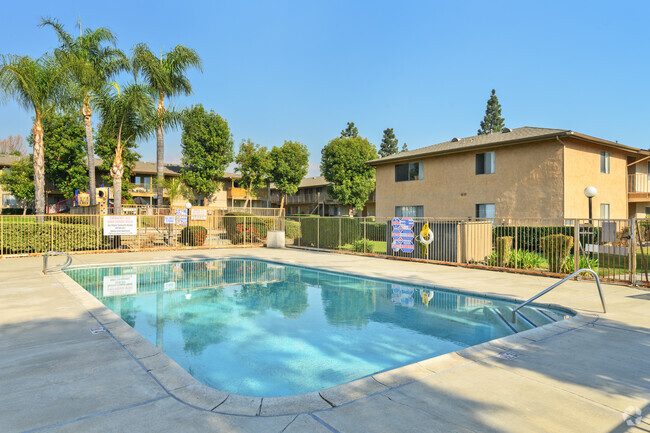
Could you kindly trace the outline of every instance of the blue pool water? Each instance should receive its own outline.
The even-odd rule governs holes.
[[[251,396],[267,397],[292,395],[314,391],[351,381],[365,376],[464,348],[563,318],[566,312],[529,306],[522,310],[524,317],[509,325],[502,319],[515,304],[506,301],[384,281],[247,259],[214,260],[68,269],[66,273],[201,382],[222,391]]]

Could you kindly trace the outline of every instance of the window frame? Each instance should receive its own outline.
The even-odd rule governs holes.
[[[399,205],[395,207],[395,211],[394,215],[398,218],[408,218],[406,217],[415,218],[420,218],[424,217],[424,205]],[[404,210],[405,209],[409,209],[409,212],[406,212],[406,216]]]
[[[496,204],[494,203],[476,203],[475,206],[475,216],[476,218],[487,219],[494,219],[496,216]],[[487,210],[489,205],[491,207],[493,211],[493,215],[489,217]],[[480,215],[480,207],[483,206],[485,215],[483,216]]]
[[[600,203],[599,210],[599,218],[601,219],[605,219],[609,220],[610,218],[611,207],[609,203]],[[603,209],[606,209],[606,216],[603,215]]]
[[[475,154],[475,175],[495,174],[495,151],[489,151],[487,152],[481,152]],[[485,161],[489,161],[489,167],[492,171],[486,171],[486,166],[488,166]]]
[[[423,175],[423,161],[416,161],[414,162],[408,162],[399,164],[395,164],[394,168],[395,174],[395,182],[403,182],[423,180],[424,176]],[[398,173],[399,167],[403,167],[406,166],[406,179],[398,179]],[[414,168],[417,168],[417,178],[411,178]]]
[[[605,174],[610,174],[611,170],[611,167],[610,162],[611,156],[609,152],[607,151],[600,151],[600,173]]]

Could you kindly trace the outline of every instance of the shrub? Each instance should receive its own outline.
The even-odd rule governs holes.
[[[583,255],[579,255],[579,269],[588,268],[595,270],[597,270],[598,266],[598,258],[594,257],[586,257]],[[562,268],[562,272],[569,274],[575,271],[574,255],[569,255]]]
[[[498,237],[510,236],[514,239],[516,233],[516,244],[512,246],[518,250],[534,251],[539,252],[542,238],[551,235],[560,234],[570,236],[574,236],[574,226],[495,226],[493,229],[493,240],[495,244]],[[589,231],[582,228],[579,238],[582,245],[598,243],[600,231],[596,226]]]
[[[12,254],[42,253],[53,250],[61,252],[99,250],[108,246],[108,238],[103,236],[101,227],[79,224],[64,224],[48,221],[43,223],[29,222],[21,222],[4,223],[2,228],[3,232],[2,248],[5,253]]]
[[[252,242],[257,243],[266,238],[268,230],[273,230],[275,225],[275,218],[269,217],[259,217],[250,213],[240,212],[230,212],[225,215],[224,222],[228,236],[233,244],[238,244],[246,242]]]
[[[556,234],[542,237],[540,243],[543,252],[549,263],[549,268],[551,272],[561,272],[573,245],[573,238],[574,237],[560,234]]]
[[[187,226],[182,229],[180,234],[181,240],[181,244],[191,246],[202,246],[205,242],[208,232],[207,228],[200,226]]]
[[[502,266],[507,266],[510,262],[512,247],[512,237],[508,236],[496,237],[495,248],[498,264]]]
[[[342,217],[315,217],[311,218],[303,218],[301,221],[302,245],[322,248],[327,249],[337,249],[340,247],[339,242],[342,244],[352,243],[363,238],[363,228],[361,223],[358,219]]]
[[[289,239],[301,239],[301,224],[299,221],[285,220],[285,237]]]

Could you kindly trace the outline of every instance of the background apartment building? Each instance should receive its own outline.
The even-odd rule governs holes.
[[[650,165],[645,162],[633,164],[650,155],[647,151],[567,130],[526,127],[458,139],[402,153],[368,162],[376,168],[377,191],[376,206],[378,216],[404,216],[506,218],[588,218],[589,204],[583,190],[588,186],[596,186],[598,194],[592,199],[593,218],[625,218],[645,215],[650,209],[650,195],[648,191]]]

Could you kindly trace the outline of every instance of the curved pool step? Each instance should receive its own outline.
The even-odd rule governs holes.
[[[506,326],[511,332],[516,333],[531,329],[538,327],[538,325],[519,311],[515,315],[515,322],[510,321],[505,317],[512,317],[512,308],[501,308],[501,312],[499,308],[491,307],[487,309],[491,314],[496,322]]]

